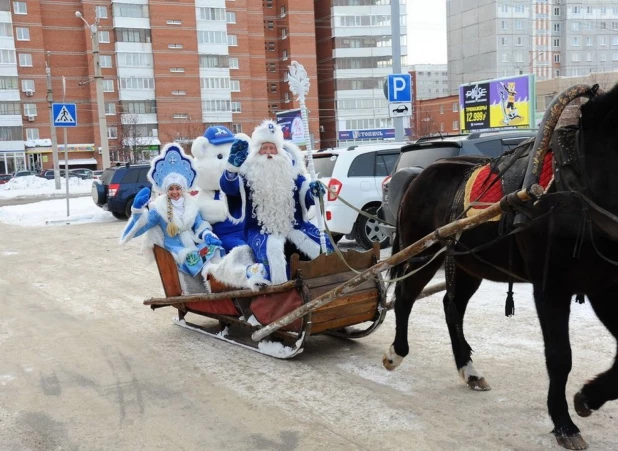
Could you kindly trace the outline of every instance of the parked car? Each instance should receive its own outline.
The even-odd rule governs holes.
[[[9,180],[12,179],[13,176],[10,174],[0,174],[0,185],[8,183]]]
[[[53,180],[54,178],[54,170],[52,169],[48,169],[50,170],[45,170],[38,174],[37,173],[38,176],[49,180]],[[65,177],[65,170],[63,169],[59,169],[60,177]],[[78,175],[73,173],[70,169],[69,172],[69,177],[78,177]]]
[[[116,218],[123,219],[131,216],[131,209],[134,197],[143,187],[151,187],[151,183],[147,178],[147,173],[150,168],[150,164],[140,164],[132,165],[128,163],[126,165],[111,167],[104,170],[99,180],[93,180],[91,193],[94,203],[105,210],[110,211]]]
[[[498,130],[487,132],[479,132],[463,135],[424,137],[413,143],[403,147],[392,174],[383,181],[382,188],[382,204],[381,213],[383,218],[391,224],[395,224],[401,200],[408,186],[423,169],[439,159],[465,155],[476,155],[494,158],[499,156],[504,152],[512,149],[524,141],[536,136],[536,130]],[[386,235],[392,238],[396,227],[385,224],[380,224],[381,231]]]
[[[390,238],[380,230],[378,221],[366,217],[343,203],[338,196],[340,196],[356,208],[374,216],[379,215],[378,211],[381,204],[382,194],[382,182],[391,172],[399,155],[401,148],[406,143],[393,143],[386,142],[379,144],[355,146],[346,149],[334,149],[317,152],[313,156],[315,169],[320,179],[328,188],[325,200],[324,218],[336,241],[345,235],[354,240],[366,249],[370,249],[375,241],[380,242],[381,247],[388,247]]]
[[[18,171],[13,174],[13,177],[19,177],[35,175],[36,177],[37,173],[36,171],[26,170],[20,170],[22,171]]]
[[[86,168],[77,168],[75,169],[71,169],[69,170],[70,174],[73,174],[78,177],[84,180],[89,179],[93,179],[94,177],[94,171],[90,169]]]
[[[102,170],[96,170],[94,171],[93,172],[93,177],[95,180],[99,180],[104,171]]]

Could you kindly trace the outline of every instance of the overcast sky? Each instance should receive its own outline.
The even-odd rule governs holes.
[[[407,7],[408,27],[407,31],[408,35],[407,41],[408,45],[408,64],[447,64],[446,41],[446,0],[407,0]]]

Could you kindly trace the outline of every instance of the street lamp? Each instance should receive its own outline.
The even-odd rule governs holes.
[[[107,125],[106,121],[103,88],[103,79],[101,71],[98,32],[96,21],[92,26],[87,22],[79,11],[75,11],[75,16],[82,20],[90,30],[91,34],[94,63],[94,73],[96,92],[96,97],[99,125],[100,139],[101,143],[103,170],[111,166],[108,141],[107,136]]]

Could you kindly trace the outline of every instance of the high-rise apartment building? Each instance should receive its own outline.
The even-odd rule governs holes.
[[[538,80],[562,76],[579,76],[594,72],[618,71],[618,4],[611,0],[499,0],[483,2],[471,2],[464,0],[447,0],[447,33],[449,78],[449,91],[454,94],[460,84],[474,81],[534,72]]]
[[[317,46],[319,104],[322,147],[353,144],[362,141],[394,137],[393,123],[388,112],[388,106],[383,87],[387,75],[392,73],[393,57],[390,0],[315,0],[315,30]],[[401,48],[402,72],[407,73],[407,19],[405,2],[400,2]],[[408,117],[404,127],[409,128]]]
[[[414,91],[416,95],[416,100],[422,100],[448,96],[448,66],[445,64],[417,64],[410,67],[411,72],[415,73],[415,87]]]
[[[292,58],[304,65],[313,83],[306,100],[310,114],[310,131],[319,145],[319,128],[314,6],[311,0],[176,0],[172,2],[157,2],[145,0],[70,0],[58,2],[0,0],[0,173],[24,168],[39,169],[52,167],[50,120],[46,84],[46,64],[51,70],[54,102],[62,102],[62,76],[66,81],[66,103],[76,103],[78,126],[68,130],[69,163],[87,167],[101,166],[93,45],[90,31],[74,13],[78,10],[91,25],[97,21],[108,141],[112,161],[148,157],[148,153],[158,151],[160,145],[173,140],[187,143],[211,124],[224,124],[235,132],[251,133],[257,124],[277,111],[298,108],[286,82],[286,74]],[[62,131],[57,129],[62,158]]]

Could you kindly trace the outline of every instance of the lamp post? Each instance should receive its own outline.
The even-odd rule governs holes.
[[[87,22],[79,11],[75,11],[75,15],[83,21],[87,25],[90,30],[92,42],[94,65],[94,73],[96,92],[96,98],[98,115],[100,139],[101,143],[103,169],[110,167],[110,158],[108,141],[107,136],[107,125],[106,121],[103,88],[103,79],[101,71],[100,61],[99,42],[97,25],[98,19],[92,26]]]
[[[308,168],[312,182],[317,180],[312,154],[312,146],[305,98],[310,86],[309,79],[304,66],[293,60],[289,67],[288,82],[292,93],[297,96],[301,110],[301,116],[303,124],[304,134],[307,150]],[[320,245],[323,254],[327,252],[324,230],[324,221],[319,201],[315,205],[317,211],[318,221],[318,227],[320,231]]]
[[[56,129],[54,125],[54,121],[52,104],[54,104],[52,87],[51,70],[49,64],[49,60],[50,52],[46,52],[46,66],[47,98],[49,105],[50,129],[50,133],[52,145],[53,171],[54,171],[55,189],[60,191],[61,185],[59,167],[59,161],[57,143],[57,138]]]

